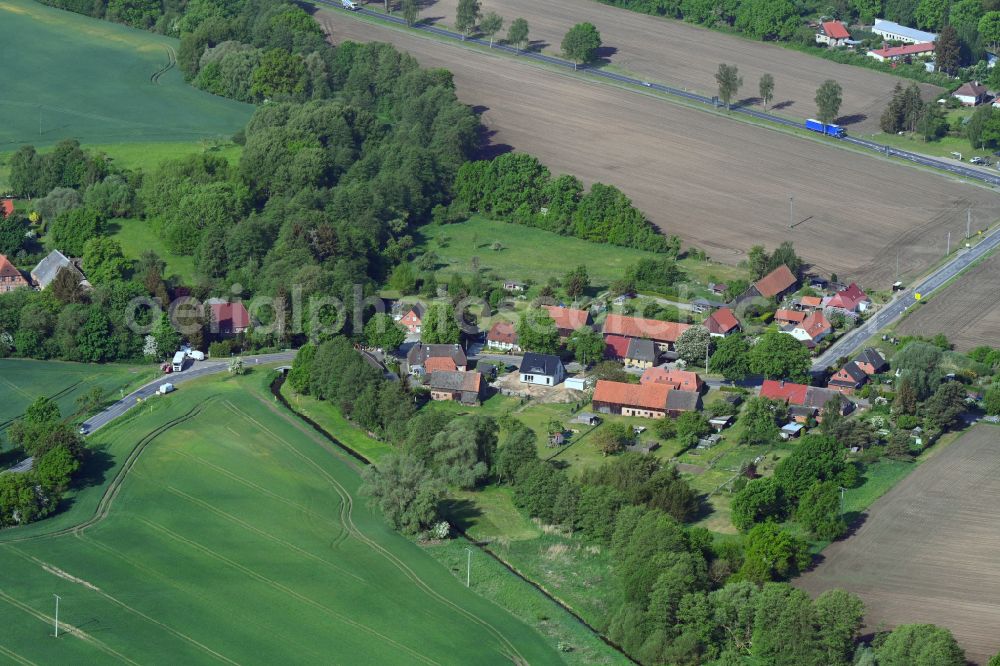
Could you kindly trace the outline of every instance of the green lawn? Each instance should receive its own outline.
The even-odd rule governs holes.
[[[254,107],[203,92],[187,84],[175,63],[179,40],[48,7],[29,0],[3,0],[0,4],[0,25],[4,26],[3,95],[0,99],[0,150],[10,150],[22,144],[48,145],[68,137],[84,142],[108,143],[193,140],[227,138],[246,124]]]
[[[103,388],[110,398],[118,399],[120,389],[130,385],[141,384],[154,378],[158,371],[154,365],[108,364],[104,365],[16,359],[0,359],[0,394],[4,398],[0,403],[0,425],[20,416],[32,401],[43,396],[55,399],[64,417],[72,415],[76,410],[75,399],[96,386]]]
[[[919,137],[909,134],[903,136],[882,133],[873,135],[874,140],[892,147],[938,157],[954,160],[951,152],[961,153],[963,157],[963,162],[967,162],[970,157],[975,156],[990,157],[993,162],[997,159],[989,149],[981,150],[973,150],[967,138],[948,136],[935,141],[925,141]]]
[[[454,271],[466,275],[471,269],[473,257],[477,258],[480,267],[496,278],[543,283],[552,277],[561,279],[569,270],[579,264],[586,265],[594,289],[602,290],[624,274],[625,268],[642,258],[660,256],[649,252],[596,243],[559,235],[539,229],[489,220],[478,215],[462,223],[423,227],[420,231],[419,250],[433,250],[439,257],[438,279],[446,281]],[[680,263],[690,277],[703,283],[714,280],[727,280],[744,275],[740,269],[716,263],[685,259]],[[496,241],[503,246],[499,251],[490,248]]]
[[[541,535],[542,531],[513,504],[511,488],[491,486],[480,491],[453,491],[446,510],[453,523],[459,526],[472,538],[480,541],[533,539]]]
[[[90,438],[104,453],[103,483],[78,492],[66,511],[46,521],[0,533],[0,565],[5,573],[0,598],[0,620],[6,628],[2,654],[21,663],[96,663],[116,660],[137,663],[324,663],[380,664],[561,663],[555,643],[481,596],[471,592],[422,548],[394,532],[356,496],[360,483],[355,462],[268,396],[265,372],[243,377],[212,378],[186,385]],[[60,595],[61,639],[51,639],[53,594]],[[55,533],[78,524],[78,530]]]
[[[118,241],[121,245],[126,258],[133,259],[138,259],[145,250],[154,250],[166,264],[165,277],[176,277],[182,284],[193,284],[195,280],[195,269],[193,256],[182,256],[171,253],[164,242],[155,232],[148,221],[137,219],[116,219],[109,223],[112,230],[111,237]]]

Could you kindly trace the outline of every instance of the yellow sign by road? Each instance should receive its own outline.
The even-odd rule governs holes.
[[[914,295],[915,300],[919,301],[922,297],[921,293],[917,292]]]

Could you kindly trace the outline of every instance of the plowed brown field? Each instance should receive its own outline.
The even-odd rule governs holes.
[[[895,278],[896,252],[903,277],[922,272],[944,254],[945,232],[964,233],[966,208],[972,205],[977,225],[1000,216],[999,199],[992,192],[884,160],[691,109],[656,98],[548,70],[507,57],[474,51],[401,29],[359,20],[340,11],[319,11],[317,17],[335,41],[387,41],[412,54],[425,66],[446,68],[453,72],[459,98],[479,111],[495,149],[512,148],[533,154],[556,173],[573,173],[587,183],[602,182],[618,185],[657,226],[705,249],[718,261],[736,263],[754,243],[774,247],[788,239],[816,270],[860,281],[865,287],[886,288]],[[789,229],[789,196],[794,197],[795,229]]]
[[[867,519],[854,535],[823,550],[823,563],[794,583],[814,596],[830,588],[842,588],[859,595],[867,606],[867,628],[915,623],[934,623],[950,629],[974,663],[985,664],[990,656],[1000,651],[1000,569],[997,565],[997,553],[1000,549],[1000,527],[995,508],[1000,505],[1000,428],[980,424],[924,464],[869,508]]]

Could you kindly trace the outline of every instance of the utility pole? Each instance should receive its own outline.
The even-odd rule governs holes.
[[[60,597],[54,594],[55,600],[55,612],[54,633],[54,637],[58,638],[59,632],[59,607]]]
[[[951,233],[950,230],[947,234],[947,241],[946,256],[950,254],[950,241]]]
[[[709,371],[709,355],[710,341],[710,337],[709,340],[706,344],[705,357],[705,370],[707,375]]]
[[[899,282],[899,251],[897,248],[896,257],[896,263],[895,280]]]
[[[471,581],[471,561],[472,549],[468,547],[466,548],[467,554],[467,587],[470,587]]]
[[[971,235],[971,207],[967,209],[967,222],[966,239],[968,240]]]
[[[794,198],[791,194],[789,197],[790,206],[789,221],[789,228],[793,228],[794,208]]]
[[[841,509],[841,516],[843,517],[845,510],[844,504],[845,488],[840,486],[839,491],[840,489]]]

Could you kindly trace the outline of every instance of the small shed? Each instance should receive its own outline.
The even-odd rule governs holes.
[[[791,422],[781,427],[780,435],[784,441],[799,437],[804,427],[803,423]]]
[[[712,448],[721,441],[721,435],[715,433],[700,439],[699,440],[696,448],[701,449],[705,449]]]
[[[570,377],[564,380],[565,388],[582,391],[587,389],[590,382],[587,377]]]
[[[599,424],[601,420],[599,416],[590,412],[580,412],[570,421],[574,423],[579,423],[591,426],[595,426]]]
[[[722,430],[731,425],[733,421],[733,416],[724,415],[723,416],[719,416],[709,419],[709,423],[717,432]]]
[[[649,442],[639,443],[625,447],[627,451],[645,454],[648,454],[660,448],[660,443],[653,441]]]

